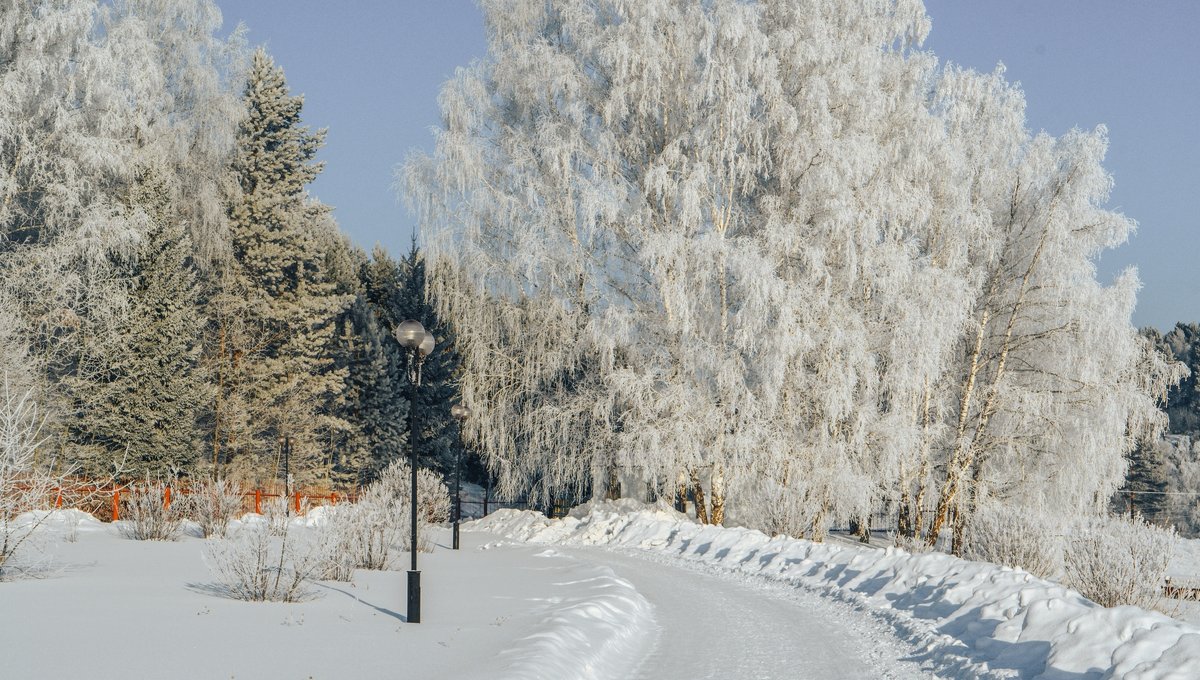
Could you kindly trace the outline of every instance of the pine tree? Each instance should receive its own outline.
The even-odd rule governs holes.
[[[388,362],[393,392],[391,402],[399,406],[396,412],[404,418],[398,440],[390,440],[387,447],[376,449],[376,456],[408,456],[407,406],[408,400],[407,358],[390,334],[396,325],[407,319],[416,319],[439,340],[435,350],[422,364],[422,384],[418,391],[420,434],[417,446],[420,465],[437,468],[445,477],[451,475],[461,440],[448,410],[459,400],[455,372],[459,369],[451,327],[440,320],[425,296],[425,262],[414,241],[409,254],[397,263],[381,248],[374,249],[370,260],[360,268],[364,294],[383,333],[381,346]],[[463,455],[464,470],[478,470],[478,458],[468,452]]]
[[[241,327],[242,346],[222,350],[220,381],[239,386],[237,397],[251,413],[243,440],[229,442],[239,476],[261,482],[278,475],[278,439],[287,436],[291,442],[290,471],[299,484],[328,483],[332,462],[325,446],[328,429],[342,427],[335,414],[346,371],[336,367],[331,355],[336,319],[350,302],[323,273],[322,229],[327,228],[328,208],[308,197],[306,188],[322,169],[314,159],[323,139],[323,131],[313,132],[301,124],[302,97],[291,96],[282,70],[260,49],[253,58],[245,94],[246,116],[240,126],[233,168],[237,184],[229,209],[234,256],[225,285],[226,317]],[[225,412],[227,420],[243,416]]]

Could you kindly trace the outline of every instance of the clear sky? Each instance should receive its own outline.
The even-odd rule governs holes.
[[[1003,61],[1009,80],[1020,82],[1026,94],[1029,128],[1058,135],[1074,127],[1089,128],[1102,123],[1109,128],[1110,148],[1106,166],[1116,179],[1110,206],[1139,221],[1139,230],[1130,243],[1103,256],[1098,268],[1104,283],[1127,266],[1137,266],[1143,285],[1133,322],[1168,329],[1177,321],[1200,321],[1200,38],[1200,2],[1193,0],[997,0],[925,0],[934,27],[925,46],[945,60],[988,72]],[[483,55],[486,48],[480,14],[472,0],[360,0],[335,4],[324,0],[219,0],[228,29],[244,21],[252,44],[264,44],[284,69],[294,92],[306,94],[304,117],[310,126],[330,128],[321,158],[328,164],[312,193],[333,207],[341,228],[364,249],[380,243],[395,254],[407,251],[414,223],[392,188],[394,169],[412,149],[433,149],[430,128],[438,123],[437,92],[455,68]]]

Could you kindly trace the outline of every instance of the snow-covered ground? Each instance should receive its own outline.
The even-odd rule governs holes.
[[[87,519],[79,526],[77,542],[66,542],[66,522],[50,521],[47,549],[53,561],[38,577],[0,582],[0,679],[27,680],[50,678],[210,680],[214,679],[483,678],[623,677],[645,653],[641,646],[651,625],[646,599],[611,571],[539,546],[520,545],[478,533],[463,535],[463,551],[449,551],[449,531],[442,531],[434,553],[421,555],[423,596],[421,624],[405,624],[405,573],[358,571],[353,583],[314,583],[309,598],[294,604],[241,602],[221,596],[204,561],[205,540],[188,536],[174,542],[133,541],[121,537],[116,526]],[[589,664],[605,671],[607,675],[580,674]],[[404,569],[409,557],[403,553],[396,562]]]
[[[913,555],[902,550],[815,543],[735,528],[703,527],[670,510],[620,502],[595,506],[555,522],[530,513],[500,511],[474,526],[532,543],[629,548],[709,566],[730,574],[746,575],[815,592],[853,604],[891,624],[899,637],[920,650],[910,658],[940,676],[976,678],[1036,678],[1054,680],[1097,678],[1200,678],[1200,628],[1164,615],[1132,607],[1103,608],[1061,585],[1036,578],[1021,570],[964,560],[940,553]]]
[[[767,537],[755,531],[700,526],[667,508],[620,502],[596,505],[554,522],[536,513],[506,510],[467,525],[461,551],[448,550],[448,531],[440,535],[435,553],[422,556],[423,624],[404,623],[404,572],[357,572],[353,583],[312,583],[309,597],[295,604],[247,603],[222,596],[203,560],[205,541],[188,535],[173,543],[125,540],[114,526],[84,519],[75,542],[68,541],[70,512],[59,512],[48,524],[46,549],[54,561],[36,577],[0,583],[0,677],[7,678],[371,678],[886,678],[1200,678],[1200,628],[1131,607],[1105,609],[1056,584],[1036,579],[1025,572],[934,554]]]

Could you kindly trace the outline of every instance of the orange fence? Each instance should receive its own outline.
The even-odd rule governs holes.
[[[102,520],[118,521],[121,517],[121,502],[132,495],[146,492],[135,485],[117,485],[101,486],[82,484],[78,486],[54,487],[50,490],[54,497],[54,508],[62,508],[67,503],[89,512]],[[305,506],[320,505],[336,505],[342,502],[354,502],[357,498],[357,493],[318,493],[298,490],[288,494],[268,492],[259,488],[242,494],[244,511],[262,514],[264,500],[287,498],[291,510],[300,513]],[[194,492],[190,488],[166,486],[163,490],[163,507],[170,507],[173,496],[187,496]]]

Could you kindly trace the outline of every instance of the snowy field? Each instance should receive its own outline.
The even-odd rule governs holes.
[[[448,550],[448,531],[440,531],[434,553],[422,556],[423,624],[404,623],[404,572],[357,571],[353,583],[314,582],[301,603],[247,603],[225,597],[205,564],[205,541],[190,535],[174,542],[140,542],[122,538],[116,526],[85,518],[69,542],[69,511],[57,513],[48,524],[47,561],[36,577],[0,583],[0,678],[181,678],[762,678],[1179,678],[1200,678],[1200,628],[1130,606],[1105,610],[1066,588],[1019,571],[937,554],[911,555],[903,551],[767,537],[757,531],[699,526],[670,510],[625,501],[600,505],[553,522],[536,513],[503,510],[468,526],[460,552]]]

